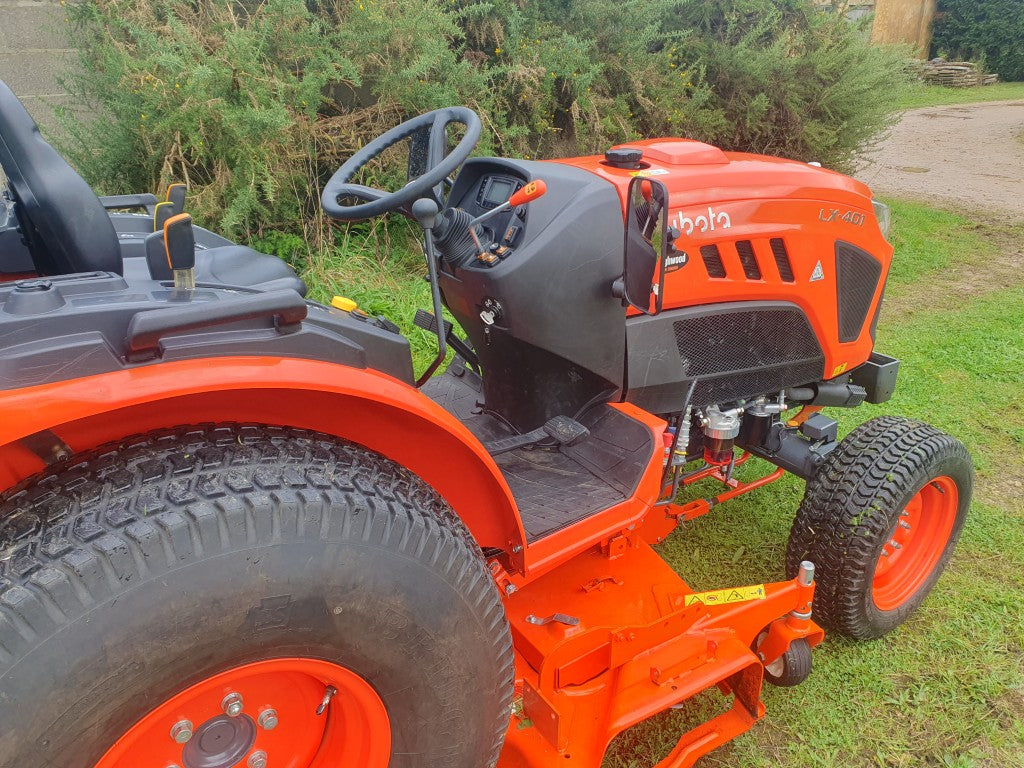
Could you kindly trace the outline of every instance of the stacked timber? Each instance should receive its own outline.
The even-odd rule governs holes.
[[[918,74],[926,84],[957,88],[972,87],[992,84],[998,81],[998,75],[985,73],[975,62],[949,62],[942,59],[934,59],[930,61],[921,62],[918,68]]]

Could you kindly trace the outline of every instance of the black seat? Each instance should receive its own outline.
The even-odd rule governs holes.
[[[48,275],[92,271],[106,271],[122,274],[131,279],[150,279],[144,259],[122,259],[122,249],[109,213],[91,188],[41,135],[35,122],[9,87],[0,79],[0,161],[16,203],[21,210],[20,220],[38,273]],[[243,246],[227,245],[198,252],[196,262],[197,280],[201,282],[222,282],[230,285],[262,288],[269,282],[275,287],[292,287],[304,294],[306,287],[285,262]]]

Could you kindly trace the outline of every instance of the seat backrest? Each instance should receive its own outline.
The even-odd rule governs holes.
[[[91,188],[51,145],[43,139],[35,122],[9,87],[0,79],[0,162],[22,213],[21,218],[37,269],[46,275],[88,271],[108,271],[122,273],[121,260],[117,234],[106,210]]]

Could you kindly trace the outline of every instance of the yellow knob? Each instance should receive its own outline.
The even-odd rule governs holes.
[[[331,306],[344,311],[350,312],[357,308],[357,302],[345,297],[339,296],[334,296],[331,301]]]

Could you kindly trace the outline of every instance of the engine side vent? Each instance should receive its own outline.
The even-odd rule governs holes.
[[[717,245],[712,244],[701,246],[700,251],[708,276],[712,278],[726,278],[726,271]]]
[[[755,255],[752,242],[748,240],[736,241],[736,249],[746,277],[750,280],[759,280],[763,277]]]
[[[784,241],[780,238],[771,238],[770,244],[776,263],[782,281],[791,283],[795,282],[795,278]]]
[[[861,333],[877,287],[882,268],[880,262],[867,252],[847,242],[837,241],[835,248],[836,268],[836,282],[839,334],[840,343],[855,341]]]
[[[673,323],[674,335],[684,374],[680,389],[684,392],[687,382],[697,379],[692,404],[700,406],[755,396],[819,380],[824,372],[824,353],[805,314],[796,306],[774,302],[744,302],[706,307],[681,312],[682,317]]]

